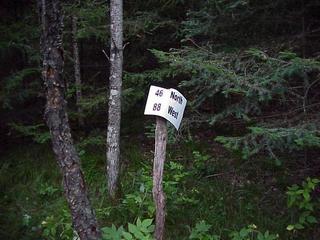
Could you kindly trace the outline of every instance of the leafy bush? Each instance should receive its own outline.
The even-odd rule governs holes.
[[[155,211],[155,207],[152,198],[152,178],[149,173],[150,168],[144,166],[135,173],[130,173],[134,175],[131,176],[134,180],[133,186],[130,189],[130,193],[126,193],[122,203],[126,210],[130,210],[129,211],[133,216],[143,217],[145,216],[152,217]]]
[[[201,221],[197,223],[195,227],[191,230],[191,235],[190,233],[189,239],[206,240],[219,240],[220,238],[216,235],[209,235],[209,233],[208,232],[211,227],[212,226],[208,224],[204,221]]]
[[[102,240],[152,240],[152,234],[154,230],[154,225],[152,225],[153,219],[146,219],[140,220],[140,218],[138,218],[135,224],[128,223],[128,231],[126,231],[121,225],[118,229],[113,225],[110,227],[106,227],[102,228],[103,236]]]
[[[302,184],[301,187],[295,184],[288,188],[287,194],[288,198],[288,207],[291,209],[298,209],[298,221],[295,223],[287,226],[287,230],[290,231],[300,230],[318,222],[314,215],[315,207],[319,207],[319,202],[316,202],[312,197],[312,193],[320,183],[320,180],[316,178],[312,179],[308,177]]]
[[[267,231],[263,233],[257,230],[257,226],[253,224],[243,228],[239,231],[235,231],[230,234],[231,240],[274,240],[279,239],[279,238],[278,234],[270,234],[269,231]]]
[[[68,240],[72,239],[76,234],[73,230],[71,221],[71,217],[69,211],[70,210],[63,209],[61,214],[58,217],[53,215],[47,216],[41,223],[42,230],[42,234],[46,239],[53,240],[57,239]]]
[[[230,240],[274,240],[279,239],[279,235],[277,234],[272,234],[268,231],[262,232],[258,230],[256,225],[252,224],[248,226],[243,228],[239,231],[234,231],[229,234]],[[211,226],[204,221],[199,221],[196,225],[192,230],[189,239],[208,240],[219,240],[220,238],[219,236],[215,235],[211,235],[208,233]]]

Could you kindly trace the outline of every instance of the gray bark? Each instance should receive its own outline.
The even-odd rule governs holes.
[[[153,169],[153,196],[156,207],[156,223],[154,237],[157,240],[162,240],[164,235],[165,215],[165,196],[163,190],[163,185],[162,185],[164,165],[166,157],[167,132],[166,120],[161,117],[156,117],[155,143],[155,149]]]
[[[77,36],[77,18],[76,16],[72,16],[72,41],[73,47],[74,67],[75,82],[76,88],[76,101],[78,116],[78,122],[80,127],[83,127],[84,125],[83,112],[80,104],[82,97],[82,85],[81,78],[80,65],[79,50]]]
[[[63,18],[60,1],[56,0],[38,0],[40,14],[41,18],[42,30],[41,38],[40,42],[42,55],[42,76],[46,89],[46,97],[45,118],[50,131],[53,149],[58,164],[62,173],[64,191],[71,213],[73,226],[81,240],[93,240],[100,239],[100,232],[94,212],[90,204],[84,178],[80,166],[80,160],[76,152],[71,135],[66,108],[66,103],[64,95],[65,89],[63,78],[63,67],[64,65],[62,39],[63,25]]]
[[[120,132],[121,110],[121,98],[122,76],[123,54],[123,0],[110,0],[110,29],[111,33],[110,64],[109,91],[108,114],[107,143],[107,172],[108,190],[110,198],[115,198],[118,190],[118,184],[120,160]]]

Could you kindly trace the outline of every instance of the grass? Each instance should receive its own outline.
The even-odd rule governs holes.
[[[1,176],[0,180],[1,194],[1,223],[1,227],[0,234],[3,239],[27,239],[37,234],[38,228],[37,224],[43,219],[47,212],[54,211],[55,207],[64,202],[60,185],[60,175],[49,147],[33,145],[34,146],[21,146],[13,151],[11,151],[1,157]],[[48,198],[41,191],[47,184],[58,190]]]
[[[231,231],[238,231],[243,227],[254,224],[263,231],[268,230],[274,233],[279,233],[283,239],[290,239],[286,230],[289,220],[285,195],[286,187],[290,183],[285,181],[283,175],[286,170],[283,166],[279,168],[266,159],[261,158],[250,162],[245,162],[218,149],[211,149],[196,142],[189,142],[178,145],[168,146],[168,157],[165,167],[164,187],[167,198],[166,239],[188,239],[191,229],[197,222],[204,220],[211,225],[211,232],[218,235],[223,239],[227,239]],[[50,147],[45,145],[36,145],[32,144],[9,150],[1,156],[0,175],[0,185],[1,189],[0,202],[1,206],[0,229],[0,239],[71,239],[72,233],[69,214],[63,194],[61,183],[61,176]],[[104,168],[105,161],[104,149],[89,149],[81,156],[81,160],[84,173],[90,192],[90,197],[101,226],[109,226],[113,223],[118,226],[131,222],[135,222],[137,218],[152,218],[154,210],[151,191],[152,187],[152,162],[153,154],[151,149],[142,149],[141,144],[137,145],[130,142],[124,142],[122,152],[123,163],[121,180],[122,194],[117,205],[111,205],[108,200],[106,188]],[[58,233],[50,232],[53,228]],[[302,235],[301,239],[309,239]]]

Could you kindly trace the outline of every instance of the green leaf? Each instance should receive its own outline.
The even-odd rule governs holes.
[[[303,193],[303,195],[306,201],[309,201],[310,200],[310,196],[309,192],[305,190]]]
[[[126,232],[123,232],[122,234],[125,239],[128,240],[132,240],[133,238],[133,237],[130,233]]]
[[[150,225],[148,228],[148,232],[151,233],[154,231],[155,227],[155,225]]]
[[[294,228],[299,230],[304,229],[304,226],[302,224],[298,223],[294,225]]]
[[[144,236],[141,232],[137,227],[137,226],[134,225],[130,223],[128,225],[129,232],[133,234],[136,238],[140,239],[144,237]]]
[[[136,226],[137,225],[138,228],[141,227],[141,221],[139,217],[137,220]]]
[[[244,228],[242,229],[241,229],[239,234],[240,234],[241,237],[246,237],[249,233],[250,231],[248,229]]]
[[[144,219],[142,222],[142,226],[146,228],[148,227],[152,224],[153,220],[154,219]]]
[[[318,222],[316,218],[315,217],[310,215],[311,216],[307,216],[306,218],[309,223],[317,223]]]
[[[264,240],[264,237],[262,233],[260,231],[257,236],[257,240]]]
[[[122,226],[117,230],[116,226],[113,223],[111,227],[106,227],[102,228],[103,236],[106,239],[117,240],[121,240],[121,236],[123,231],[123,227]]]

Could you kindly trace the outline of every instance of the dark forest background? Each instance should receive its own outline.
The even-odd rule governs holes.
[[[320,2],[316,0],[212,0],[200,1],[176,0],[124,1],[124,56],[123,103],[121,128],[121,196],[116,206],[108,201],[104,175],[109,63],[103,51],[109,53],[109,23],[108,2],[98,0],[63,1],[64,15],[64,77],[67,88],[68,112],[73,135],[81,161],[93,205],[106,239],[116,239],[116,231],[122,224],[126,230],[129,222],[139,228],[140,219],[152,219],[154,215],[151,172],[153,155],[155,119],[142,114],[150,85],[176,88],[189,100],[179,132],[168,124],[169,140],[164,185],[167,198],[166,239],[256,239],[260,240],[285,239],[319,239],[320,159]],[[50,136],[43,119],[45,100],[40,71],[40,52],[39,48],[40,26],[35,1],[15,0],[0,3],[0,211],[0,239],[72,239],[74,235],[69,212],[64,199],[60,176],[50,145]],[[71,24],[73,15],[78,18],[77,39],[79,43],[82,99],[77,106]],[[147,232],[144,237],[133,234],[134,239],[149,239]],[[79,124],[79,118],[84,119],[84,125]],[[79,116],[78,106],[83,110]]]

